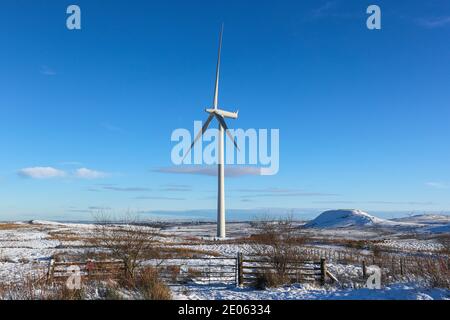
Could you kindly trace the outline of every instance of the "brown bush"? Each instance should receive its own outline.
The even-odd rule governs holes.
[[[450,288],[450,261],[446,258],[440,258],[416,259],[416,268],[409,268],[408,273],[419,276],[427,280],[430,286],[440,288]]]
[[[111,222],[111,220],[102,216],[98,216],[95,231],[97,236],[90,240],[92,245],[102,248],[106,248],[111,258],[122,261],[124,265],[127,280],[133,280],[135,276],[135,272],[142,260],[147,259],[152,256],[160,256],[155,248],[155,239],[156,233],[153,229],[143,226],[139,226],[137,218],[128,217],[118,222]]]
[[[252,236],[252,241],[250,247],[249,254],[265,261],[276,274],[276,282],[283,281],[287,282],[289,279],[288,275],[289,267],[293,264],[301,263],[305,258],[301,248],[305,241],[303,237],[299,236],[293,224],[292,217],[275,221],[267,220],[263,220],[258,223],[253,223],[258,232]],[[262,275],[270,280],[274,277],[270,272]]]
[[[161,281],[159,277],[158,272],[155,268],[150,267],[140,270],[137,276],[135,284],[137,289],[142,295],[144,299],[151,300],[169,300],[172,298],[170,288]]]
[[[439,242],[442,246],[441,253],[446,254],[444,255],[450,256],[450,235],[444,235],[446,236],[442,236],[439,238]]]
[[[275,272],[271,271],[265,271],[267,272],[262,272],[256,275],[256,276],[254,284],[255,288],[262,290],[269,288],[277,287],[281,286],[290,282],[290,281],[289,277],[281,275]]]
[[[189,280],[193,280],[202,276],[203,275],[202,271],[194,268],[188,268],[187,272],[187,276]]]

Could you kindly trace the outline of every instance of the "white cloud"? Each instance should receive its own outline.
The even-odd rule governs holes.
[[[40,73],[47,76],[52,76],[56,75],[56,71],[49,67],[50,66],[44,65],[42,67],[41,65]]]
[[[175,166],[171,167],[160,168],[153,171],[157,172],[173,174],[187,174],[196,175],[217,176],[217,166]],[[230,177],[252,176],[256,176],[261,175],[261,168],[257,167],[230,166],[229,166],[225,167],[225,176]]]
[[[52,167],[30,167],[28,168],[24,168],[18,171],[18,174],[23,177],[31,178],[36,179],[60,178],[66,176],[66,172],[63,171]]]
[[[447,189],[448,187],[448,185],[444,183],[440,182],[426,182],[425,185],[431,188],[440,189]]]
[[[60,178],[65,177],[69,178],[90,179],[95,179],[104,178],[108,176],[108,174],[100,171],[93,170],[86,168],[80,168],[72,172],[67,172],[63,170],[57,169],[53,167],[30,167],[18,170],[18,175],[28,178],[37,179]]]
[[[125,131],[124,129],[120,127],[110,123],[105,122],[100,125],[105,129],[112,132],[119,133],[124,133]]]
[[[98,171],[85,168],[80,168],[75,171],[75,177],[85,179],[97,179],[106,177],[107,175],[106,173]]]
[[[442,16],[444,17],[426,18],[422,18],[417,20],[420,25],[425,27],[428,28],[436,28],[443,27],[450,24],[450,16]]]
[[[316,17],[321,17],[325,16],[329,14],[331,10],[335,9],[337,5],[337,2],[335,1],[328,1],[324,3],[324,4],[317,8],[313,10],[313,16]]]

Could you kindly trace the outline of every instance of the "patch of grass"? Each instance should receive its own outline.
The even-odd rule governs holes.
[[[284,276],[280,275],[275,272],[271,271],[267,271],[265,272],[259,273],[256,277],[254,285],[256,289],[263,290],[267,288],[272,288],[281,286],[286,284],[290,282],[290,279]]]
[[[148,267],[141,270],[137,276],[135,282],[136,287],[144,299],[151,300],[171,300],[172,298],[171,292],[167,285],[161,281],[155,268]]]
[[[50,300],[82,300],[86,299],[84,288],[71,290],[72,289],[68,289],[66,285],[64,284],[57,286],[57,287],[48,298]]]
[[[83,242],[87,241],[87,238],[74,233],[68,232],[64,232],[64,233],[52,231],[48,233],[49,237],[49,240],[56,240],[61,242],[78,241],[83,241]]]
[[[22,224],[12,223],[0,223],[0,230],[12,230],[26,228],[27,226]]]

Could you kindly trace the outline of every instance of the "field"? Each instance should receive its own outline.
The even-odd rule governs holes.
[[[196,223],[169,222],[133,225],[110,224],[106,225],[40,221],[0,223],[0,299],[144,299],[148,298],[177,299],[380,299],[450,299],[449,246],[449,233],[432,231],[446,226],[450,221],[430,217],[425,221],[394,221],[367,225],[355,224],[337,228],[332,226],[309,228],[303,221],[237,222],[227,224],[228,239],[218,240],[213,237],[216,225],[208,222]],[[121,258],[110,253],[119,247],[109,245],[105,238],[112,235],[117,239],[114,229],[132,236],[135,243],[141,241],[140,255],[135,270],[147,270],[142,279],[149,277],[168,290],[168,294],[155,296],[142,291],[142,281],[125,286],[122,280],[113,276],[114,272],[121,273]],[[64,285],[71,273],[61,266],[77,265],[84,269],[89,261],[114,261],[118,267],[112,271],[99,270],[96,279],[83,276],[76,295],[66,291]],[[367,280],[372,273],[371,264],[381,269],[381,288],[373,289],[367,288]],[[135,250],[127,237],[120,238],[122,248],[126,243],[128,252]],[[298,273],[300,269],[310,272],[308,277]],[[282,235],[282,242],[269,236]],[[295,278],[291,277],[290,269],[296,269]],[[149,241],[141,235],[152,235]],[[244,261],[239,263],[239,253]],[[51,270],[52,264],[60,266]],[[320,270],[321,258],[324,264]]]

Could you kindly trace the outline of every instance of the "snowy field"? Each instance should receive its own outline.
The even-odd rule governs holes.
[[[261,290],[254,290],[246,288],[242,288],[218,286],[190,286],[175,290],[175,299],[190,300],[450,300],[450,290],[425,288],[411,283],[400,283],[384,287],[381,290],[364,288],[360,289],[349,289],[323,288],[316,286],[298,284],[281,288]]]
[[[420,216],[389,221],[371,217],[362,212],[354,212],[341,212],[337,215],[323,215],[317,219],[306,224],[300,222],[296,226],[298,234],[307,238],[309,247],[332,251],[338,249],[346,249],[347,241],[373,241],[380,249],[404,255],[413,254],[439,254],[443,249],[440,238],[449,234],[444,231],[450,222],[446,216]],[[58,223],[45,221],[34,221],[18,223],[0,223],[0,284],[19,282],[29,275],[45,274],[50,260],[56,256],[78,256],[91,249],[87,240],[93,233],[95,226],[91,224]],[[317,284],[296,284],[260,290],[248,287],[240,288],[234,285],[198,283],[191,283],[170,286],[174,299],[243,299],[247,300],[274,299],[438,299],[450,299],[450,290],[431,286],[417,279],[404,279],[396,282],[391,281],[383,285],[381,289],[369,289],[360,286],[356,287],[350,282],[345,285],[338,283],[321,286]],[[228,223],[228,239],[224,241],[214,240],[215,223],[166,223],[157,227],[159,244],[167,248],[193,250],[205,256],[227,257],[234,258],[238,252],[249,252],[251,249],[245,241],[239,241],[255,233],[251,222]],[[359,263],[341,263],[337,261],[328,261],[327,266],[329,271],[340,279],[355,279],[362,276],[362,269]],[[354,249],[363,254],[368,249],[362,248]]]

